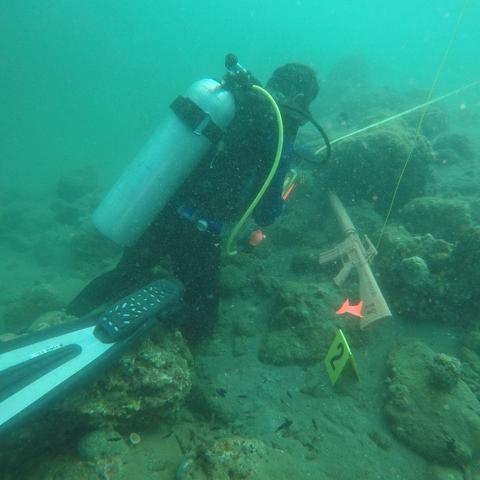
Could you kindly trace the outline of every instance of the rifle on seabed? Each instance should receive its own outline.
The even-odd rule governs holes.
[[[329,199],[345,238],[342,242],[335,247],[319,254],[319,260],[320,264],[340,259],[343,265],[339,273],[335,276],[334,281],[339,288],[346,280],[354,267],[358,274],[360,289],[360,303],[355,306],[349,305],[348,298],[337,313],[348,312],[360,317],[360,328],[363,329],[370,324],[378,320],[392,315],[372,272],[369,264],[378,252],[368,237],[364,235],[365,247],[362,242],[348,214],[339,198],[334,192],[329,192]]]

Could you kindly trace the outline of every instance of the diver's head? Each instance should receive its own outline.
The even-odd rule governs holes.
[[[288,109],[288,107],[302,111],[308,116],[309,114],[309,106],[318,94],[319,87],[317,78],[314,70],[310,67],[306,65],[297,63],[290,63],[280,67],[275,70],[266,85],[267,89],[283,109],[285,113],[292,117],[300,126],[307,122],[306,117]]]

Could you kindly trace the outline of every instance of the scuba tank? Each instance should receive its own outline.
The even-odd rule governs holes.
[[[177,97],[171,105],[171,109],[166,118],[130,164],[94,212],[93,221],[98,230],[108,238],[122,246],[132,246],[142,234],[211,147],[221,139],[224,131],[234,117],[235,107],[233,95],[218,82],[212,79],[203,79],[192,84],[184,96]]]

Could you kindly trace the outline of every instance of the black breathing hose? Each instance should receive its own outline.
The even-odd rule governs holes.
[[[326,163],[330,160],[331,154],[331,145],[328,137],[326,133],[323,129],[313,117],[309,113],[291,106],[283,104],[280,104],[281,107],[292,111],[299,114],[312,123],[321,135],[324,141],[326,149],[326,154],[324,159],[320,161],[316,161],[306,160],[310,163],[321,165]]]

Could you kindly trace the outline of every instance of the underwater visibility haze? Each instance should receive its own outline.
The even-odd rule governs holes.
[[[239,2],[122,0],[116,1],[27,0],[0,4],[0,106],[0,420],[0,475],[1,479],[222,480],[259,479],[480,480],[480,32],[480,4],[477,0],[387,1],[243,0]]]

